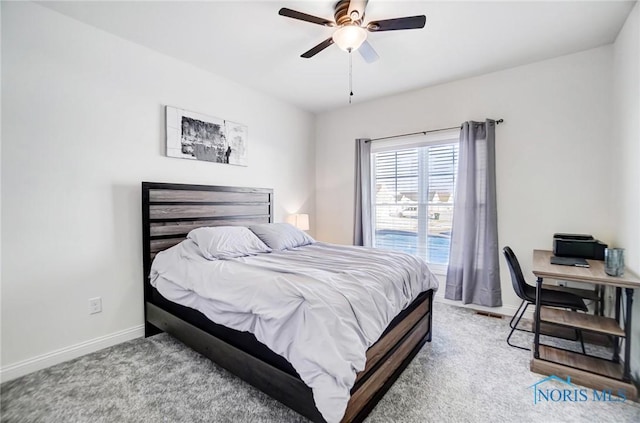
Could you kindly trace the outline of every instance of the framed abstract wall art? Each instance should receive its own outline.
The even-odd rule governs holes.
[[[189,159],[244,166],[248,166],[248,129],[245,125],[209,116],[172,107],[166,105],[166,153],[168,157],[172,157]]]

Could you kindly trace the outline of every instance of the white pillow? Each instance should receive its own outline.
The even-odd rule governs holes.
[[[288,223],[271,223],[269,224],[258,224],[250,226],[249,229],[268,246],[273,250],[284,250],[315,243],[315,240],[307,234]]]
[[[197,245],[204,257],[210,260],[223,259],[252,255],[269,252],[272,250],[266,245],[247,228],[240,226],[220,226],[218,227],[203,227],[195,229],[188,233],[187,238],[193,240]]]

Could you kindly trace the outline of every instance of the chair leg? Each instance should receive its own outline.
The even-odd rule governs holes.
[[[523,305],[526,302],[526,305],[518,317],[514,325],[512,327],[510,323],[511,329],[511,330],[507,338],[507,343],[509,346],[525,350],[530,351],[530,348],[527,348],[512,344],[510,341],[510,339],[517,327],[521,319],[525,313],[528,307],[531,303],[527,302],[527,301],[523,301]],[[515,316],[514,314],[514,319],[517,314],[517,312]],[[521,306],[518,310],[519,312],[520,310]]]
[[[523,317],[525,312],[529,305],[533,305],[532,304],[525,301],[523,301],[520,306],[516,313],[512,318],[510,323],[510,327],[514,330],[531,333],[534,331],[525,329],[519,328],[518,327],[519,322],[522,317]],[[513,320],[517,317],[520,312],[521,314],[519,318],[517,323],[513,324]],[[521,308],[523,304],[524,306],[526,302],[526,306],[522,310]]]
[[[514,327],[513,322],[516,317],[520,311],[522,307],[525,303],[527,301],[523,300],[520,305],[516,312],[513,316],[509,324],[512,329],[514,329]]]

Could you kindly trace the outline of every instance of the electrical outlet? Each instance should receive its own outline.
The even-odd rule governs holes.
[[[93,314],[100,313],[102,310],[102,306],[101,297],[95,297],[97,298],[93,298],[89,299],[89,314]]]

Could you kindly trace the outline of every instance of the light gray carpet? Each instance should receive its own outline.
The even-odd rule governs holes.
[[[304,418],[228,373],[165,334],[145,339],[136,339],[5,383],[0,386],[2,422],[307,422]],[[434,328],[433,341],[425,346],[369,416],[366,422],[591,422],[595,421],[640,422],[640,405],[629,401],[622,403],[606,403],[590,401],[575,403],[533,403],[532,385],[543,378],[528,371],[530,352],[507,347],[505,340],[508,331],[508,319],[499,319],[474,314],[471,310],[435,303],[434,308]],[[528,343],[531,334],[516,334],[515,342]]]

